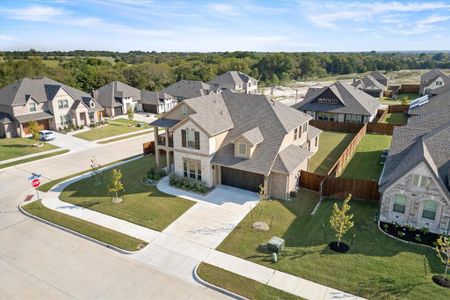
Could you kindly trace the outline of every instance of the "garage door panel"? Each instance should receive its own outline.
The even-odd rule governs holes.
[[[252,191],[259,192],[259,185],[263,184],[264,180],[264,176],[260,174],[253,173],[234,169],[225,167],[221,167],[222,179],[222,184],[231,186]]]

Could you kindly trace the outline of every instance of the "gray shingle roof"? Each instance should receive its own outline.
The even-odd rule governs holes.
[[[450,109],[450,87],[449,89],[445,89],[441,90],[439,94],[429,98],[429,100],[427,104],[421,106],[415,107],[409,110],[409,113],[413,115],[417,115],[439,110],[441,109],[445,111],[449,111],[447,110]]]
[[[22,115],[15,116],[15,117],[19,122],[20,123],[29,122],[35,120],[35,121],[48,119],[53,118],[53,115],[49,112],[39,112],[35,113],[31,113]]]
[[[282,173],[289,174],[297,168],[303,161],[307,159],[313,155],[313,153],[304,148],[293,145],[290,145],[284,149],[280,152],[278,154],[273,165],[272,171]]]
[[[306,111],[317,111],[324,112],[341,113],[365,115],[372,115],[376,113],[379,103],[378,99],[371,96],[359,89],[349,84],[342,82],[337,82],[330,86],[321,88],[309,88],[303,101],[296,104],[293,107],[299,110]],[[341,103],[335,104],[318,103],[317,100],[321,94],[327,91],[330,90],[339,99]]]
[[[316,136],[320,135],[323,131],[313,126],[308,126],[307,135],[307,139],[310,140],[314,139]]]
[[[249,82],[249,81],[253,82],[257,82],[258,81],[254,78],[244,73],[237,71],[229,71],[216,77],[208,83],[218,86],[235,85],[237,85]]]
[[[250,142],[252,146],[254,146],[260,143],[264,140],[264,138],[259,128],[260,127],[256,127],[244,133],[243,134],[235,139],[235,140],[241,137],[245,138],[246,140]]]
[[[442,75],[443,79],[448,79],[449,76],[439,69],[433,69],[428,72],[424,74],[421,75],[420,80],[421,78],[421,83],[424,82],[425,84],[426,85],[438,77]]]
[[[208,95],[211,91],[211,87],[207,84],[201,81],[187,80],[181,80],[165,88],[163,92],[178,98],[183,99],[187,99],[191,98],[204,96]]]
[[[12,106],[17,106],[26,104],[27,99],[31,96],[40,103],[46,102],[52,99],[61,87],[71,96],[76,100],[81,100],[84,98],[92,98],[89,94],[46,77],[40,78],[24,78],[9,85],[0,90],[0,104]]]
[[[134,101],[141,101],[141,91],[133,87],[119,81],[114,81],[101,87],[93,92],[94,97],[101,106],[106,107],[118,107],[122,105],[121,100],[123,98],[132,97]]]
[[[141,103],[144,104],[158,105],[165,100],[169,99],[173,99],[173,96],[170,95],[166,93],[162,92],[149,91],[145,89],[141,91]]]
[[[386,90],[387,87],[381,83],[372,76],[370,75],[366,75],[366,76],[362,78],[362,83],[364,87],[364,89],[371,90],[378,90],[382,91]]]
[[[0,112],[0,124],[9,124],[13,122],[13,118],[8,114],[6,113]]]
[[[370,75],[375,78],[378,82],[387,87],[389,78],[385,75],[379,71],[376,70],[369,73],[369,75]]]

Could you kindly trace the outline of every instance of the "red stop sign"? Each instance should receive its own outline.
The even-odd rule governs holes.
[[[34,181],[33,179],[31,183],[32,185],[32,186],[36,188],[37,187],[40,185],[40,180],[38,179],[34,179]]]

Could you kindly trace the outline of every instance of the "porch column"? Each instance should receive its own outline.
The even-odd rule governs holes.
[[[170,152],[172,151],[166,150],[166,162],[167,172],[169,173],[171,172],[170,165]]]
[[[169,130],[167,127],[165,130],[165,146],[168,147],[169,147]]]
[[[21,122],[19,125],[20,137],[24,137],[24,132],[23,125]]]
[[[155,158],[156,166],[159,167],[160,165],[159,158],[159,154],[158,137],[158,127],[156,126],[154,126],[154,136],[155,154]]]
[[[264,178],[263,185],[264,191],[264,195],[265,199],[268,199],[270,197],[269,184],[269,176],[265,176]]]

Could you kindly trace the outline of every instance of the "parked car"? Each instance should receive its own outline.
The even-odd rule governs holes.
[[[387,158],[388,152],[388,150],[383,150],[383,151],[380,157],[380,162],[378,162],[382,165],[384,165]]]
[[[55,139],[56,137],[56,136],[53,131],[45,130],[43,130],[39,132],[39,136],[40,140],[45,141],[50,141]]]

